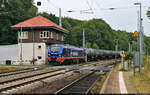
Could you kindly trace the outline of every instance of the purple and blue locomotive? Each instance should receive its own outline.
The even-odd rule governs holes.
[[[51,64],[58,65],[64,63],[71,63],[79,61],[79,62],[84,61],[85,58],[85,54],[84,49],[73,46],[68,45],[55,44],[51,45],[48,49],[48,63],[53,63]]]

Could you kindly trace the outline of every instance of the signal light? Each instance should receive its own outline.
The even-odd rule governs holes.
[[[116,40],[118,39],[114,40],[116,46],[118,44],[118,40]]]

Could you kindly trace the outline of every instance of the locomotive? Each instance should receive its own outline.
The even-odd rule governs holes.
[[[84,62],[86,57],[87,57],[87,60],[90,61],[98,60],[98,59],[115,58],[115,55],[118,59],[120,56],[120,51],[117,52],[109,50],[100,50],[89,48],[80,48],[73,46],[69,45],[57,44],[52,44],[54,45],[50,45],[48,48],[48,64],[58,65],[62,64],[66,64],[75,63]]]

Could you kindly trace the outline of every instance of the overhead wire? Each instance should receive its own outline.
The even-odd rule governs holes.
[[[57,10],[59,10],[60,7],[62,11],[62,12],[68,16],[69,15],[65,13],[62,8],[53,3],[51,0],[47,0],[49,5],[50,3],[53,7],[54,8]],[[57,11],[50,11],[49,9],[50,13],[55,12]]]
[[[59,7],[53,3],[52,4],[51,0],[47,0],[55,9],[59,9]]]
[[[90,5],[88,0],[86,0],[87,2],[87,4],[91,11],[93,12],[93,10],[91,6],[92,5]]]
[[[52,0],[46,0],[49,2],[46,4],[51,4],[53,7],[54,8],[57,10],[59,9],[55,4],[50,1]],[[52,11],[50,12],[54,12],[56,11]],[[50,10],[49,9],[49,11],[50,11]]]
[[[92,2],[95,1],[94,2],[97,6],[97,8],[93,8],[91,4],[90,4],[88,0],[86,0],[86,3],[89,8],[88,9],[80,10],[65,10],[61,8],[63,13],[67,16],[70,15],[69,12],[71,13],[74,12],[72,13],[77,12],[88,14],[93,14],[95,18],[96,17],[97,19],[97,15],[95,13],[100,11],[107,10],[115,10],[128,9],[137,8],[135,7],[129,7],[131,6],[125,7],[118,7],[114,8],[116,7],[112,8],[114,7],[110,8],[100,8],[100,6],[98,2],[96,0],[92,0]],[[47,0],[49,4],[51,4],[57,11],[59,8],[61,7],[59,7],[50,0]],[[141,6],[144,7],[150,7],[148,6]]]

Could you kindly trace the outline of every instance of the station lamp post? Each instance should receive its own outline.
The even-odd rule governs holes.
[[[143,56],[143,35],[142,22],[142,17],[141,13],[142,5],[141,3],[134,3],[134,5],[139,5],[139,47],[140,45],[139,54],[139,58],[140,56],[139,61],[139,71],[141,74],[142,70]]]

